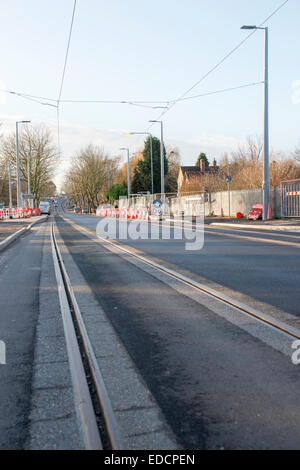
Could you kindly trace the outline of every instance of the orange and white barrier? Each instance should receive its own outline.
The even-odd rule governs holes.
[[[29,208],[3,208],[1,209],[0,210],[0,220],[10,219],[14,219],[29,218],[33,216],[37,216],[41,215],[41,211],[37,208],[33,209]]]
[[[99,207],[96,212],[96,216],[101,217],[105,217],[125,219],[136,220],[151,221],[151,211],[147,208],[140,208],[130,209],[126,208],[116,209],[111,209],[113,208],[106,209]]]

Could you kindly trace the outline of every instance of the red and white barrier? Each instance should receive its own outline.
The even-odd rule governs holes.
[[[37,216],[41,215],[41,211],[37,208],[33,209],[29,208],[4,208],[0,209],[0,220],[13,219],[29,218],[33,216]]]
[[[99,207],[96,212],[96,216],[100,217],[121,218],[119,219],[151,221],[151,211],[147,208],[138,208],[132,209],[125,208],[117,209],[110,209],[112,208],[107,209]]]

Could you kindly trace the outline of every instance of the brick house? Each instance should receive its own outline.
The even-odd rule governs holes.
[[[196,177],[200,181],[202,177],[208,173],[216,173],[219,171],[219,167],[214,159],[213,165],[208,167],[205,166],[205,160],[200,160],[200,166],[182,166],[179,171],[178,178],[177,183],[178,181],[178,192],[180,192],[183,185],[185,183],[189,184],[193,179],[193,183]]]

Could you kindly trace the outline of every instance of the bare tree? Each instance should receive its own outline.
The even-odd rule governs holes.
[[[226,177],[229,171],[232,177],[231,190],[258,189],[262,188],[263,174],[263,161],[262,157],[263,151],[263,144],[262,139],[258,137],[254,138],[248,137],[245,145],[240,145],[236,151],[231,154],[231,159],[226,153],[221,159],[219,170],[214,173],[207,172],[200,176],[191,177],[190,180],[185,182],[182,188],[182,192],[199,191],[206,189],[212,192],[227,190]],[[279,186],[281,181],[300,178],[300,149],[296,149],[292,157],[289,158],[282,153],[270,151],[270,186],[273,187]]]
[[[300,146],[296,148],[294,153],[294,157],[297,162],[300,163]]]
[[[143,159],[143,156],[142,151],[139,151],[130,157],[130,178],[132,182],[133,180],[135,171],[138,161]],[[127,162],[122,165],[122,166],[119,171],[116,178],[117,182],[124,185],[125,186],[127,186],[128,182],[128,164]]]
[[[104,194],[108,187],[109,174],[112,183],[113,177],[117,171],[119,158],[110,158],[105,154],[104,150],[96,146],[88,145],[77,154],[68,171],[65,179],[64,190],[69,197],[72,198],[75,204],[89,209],[96,207],[100,201],[104,199]]]
[[[28,170],[27,172],[28,153],[30,153],[30,164],[31,191],[34,197],[34,202],[36,206],[39,202],[41,197],[45,194],[55,174],[58,158],[57,150],[52,141],[51,131],[41,124],[41,126],[24,128],[19,135],[20,175],[21,173],[21,187],[23,192],[27,192]],[[1,149],[0,168],[1,166],[6,173],[9,163],[12,169],[12,174],[16,179],[16,137],[14,132],[2,140]]]

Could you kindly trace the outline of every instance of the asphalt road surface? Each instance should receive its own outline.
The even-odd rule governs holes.
[[[225,320],[203,305],[180,293],[117,255],[110,252],[100,243],[94,242],[68,223],[57,217],[59,230],[81,272],[108,316],[162,410],[181,447],[189,449],[300,449],[299,369],[293,365],[290,359],[261,341]],[[134,246],[160,262],[201,281],[247,300],[253,306],[261,305],[271,314],[299,316],[299,260],[298,235],[276,237],[276,233],[264,235],[268,239],[288,241],[289,245],[259,241],[254,237],[263,238],[262,232],[252,235],[247,232],[247,240],[232,230],[207,229],[204,248],[197,253],[184,251],[184,241],[127,241],[123,243]],[[66,214],[66,216],[81,225],[94,229],[99,220],[93,217]]]
[[[300,318],[300,272],[299,268],[300,252],[300,233],[289,233],[277,231],[248,229],[250,230],[220,228],[205,226],[205,245],[200,251],[185,251],[185,241],[179,240],[121,240],[125,245],[132,246],[142,251],[149,257],[204,284],[265,312],[276,316],[285,321],[289,314]],[[97,217],[67,214],[73,221],[95,231],[99,221]],[[282,242],[289,243],[285,246]]]
[[[39,311],[39,293],[42,250],[45,237],[45,224],[34,228],[28,233],[13,243],[10,247],[0,254],[0,339],[6,343],[6,365],[0,365],[0,449],[22,449],[28,436],[28,419],[30,407],[35,330]]]

